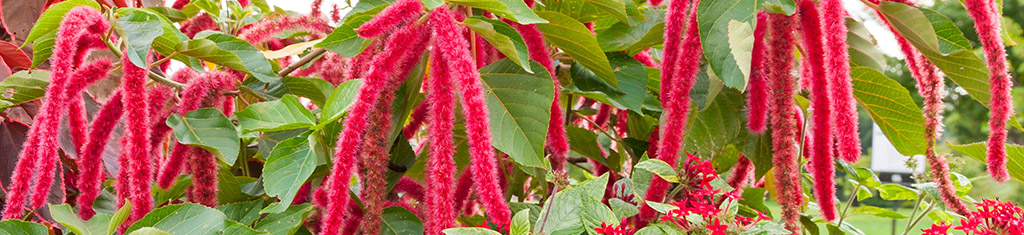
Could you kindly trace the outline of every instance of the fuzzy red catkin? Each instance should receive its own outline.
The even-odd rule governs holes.
[[[594,121],[597,126],[593,128],[602,128],[606,124],[610,117],[610,114],[613,108],[612,106],[604,103],[600,103],[598,107],[598,111],[594,117]]]
[[[365,133],[362,152],[365,169],[362,179],[364,180],[364,188],[361,192],[361,199],[366,209],[365,213],[373,215],[381,214],[385,206],[384,199],[387,188],[386,175],[390,158],[388,145],[392,141],[391,136],[393,127],[391,107],[395,98],[395,93],[400,85],[404,82],[408,72],[415,64],[412,59],[418,59],[428,45],[422,41],[413,41],[414,46],[397,60],[392,62],[399,64],[398,73],[393,75],[399,79],[389,79],[372,112],[382,115],[367,121],[373,128]],[[377,216],[369,216],[363,218],[360,226],[365,234],[379,234],[381,218]],[[422,26],[414,25],[407,25],[401,30],[418,30],[425,31]]]
[[[81,154],[80,149],[86,140],[87,130],[87,118],[84,111],[85,109],[82,93],[85,87],[95,82],[100,79],[107,77],[113,66],[109,59],[102,58],[90,62],[78,68],[72,78],[73,79],[68,85],[69,100],[68,111],[69,125],[73,143],[77,150],[76,154]]]
[[[427,98],[431,111],[428,120],[428,141],[430,146],[426,180],[428,188],[425,205],[428,214],[425,226],[425,234],[434,235],[443,234],[441,230],[454,227],[457,213],[454,202],[459,202],[458,198],[465,195],[456,194],[453,190],[464,190],[454,188],[454,176],[456,172],[453,156],[455,149],[453,137],[455,114],[455,101],[454,86],[447,63],[442,57],[439,47],[435,47],[431,52],[431,76],[429,80]],[[434,38],[435,46],[440,39]],[[463,176],[469,175],[468,170]]]
[[[396,183],[393,189],[393,193],[403,193],[403,197],[407,197],[417,201],[423,202],[424,200],[425,191],[424,186],[412,179],[407,177],[403,177]]]
[[[823,35],[824,39],[824,68],[826,72],[826,78],[830,80],[832,107],[833,111],[831,112],[834,124],[834,129],[839,158],[847,162],[856,162],[861,154],[860,147],[861,142],[859,136],[856,104],[853,92],[853,86],[850,71],[847,39],[846,35],[847,29],[845,22],[846,13],[841,0],[821,0],[821,28],[823,32],[830,32]]]
[[[628,132],[628,118],[629,110],[628,110],[622,109],[624,110],[619,110],[616,114],[616,125],[615,123],[617,134],[622,137],[626,137]]]
[[[634,59],[648,67],[659,68],[660,68],[660,64],[659,66],[649,54],[650,50],[649,48],[640,52],[633,56]]]
[[[217,157],[208,151],[198,147],[190,146],[186,149],[190,150],[189,154],[189,167],[192,174],[193,183],[190,188],[188,196],[189,201],[211,207],[216,207],[218,202],[217,197],[217,186],[218,182],[217,175],[219,163]],[[184,145],[179,143],[178,145]]]
[[[530,59],[536,61],[544,66],[551,76],[555,90],[555,95],[550,110],[548,129],[546,136],[546,145],[552,154],[549,159],[553,170],[557,172],[564,172],[565,164],[570,147],[565,126],[565,118],[560,97],[561,84],[555,75],[554,66],[550,50],[546,45],[542,34],[535,24],[523,25],[507,20],[503,20],[515,28],[523,37],[524,41],[528,48]]]
[[[674,67],[671,74],[662,74],[662,86],[661,90],[663,98],[664,110],[662,117],[666,121],[662,128],[657,146],[657,159],[664,161],[674,167],[678,164],[682,141],[682,135],[685,130],[687,120],[690,110],[690,98],[689,93],[695,82],[701,57],[703,53],[701,46],[696,19],[696,11],[691,11],[687,18],[687,27],[684,39],[679,48],[669,50],[667,42],[672,41],[679,36],[666,33],[666,57],[663,68]],[[662,201],[671,184],[658,177],[653,177],[644,199],[651,201]],[[650,206],[644,205],[641,209],[639,220],[644,224],[653,219],[656,213]],[[673,11],[685,11],[686,0],[673,0],[670,4],[671,10],[666,14],[667,19],[673,15]],[[666,85],[664,79],[668,77],[676,77],[669,82],[677,84]],[[667,22],[666,27],[670,24],[675,24],[680,22],[672,23]]]
[[[916,62],[919,63],[921,69],[920,74],[923,76],[917,86],[920,94],[924,99],[925,136],[926,140],[926,157],[934,180],[937,184],[941,199],[947,207],[959,214],[969,214],[970,211],[965,203],[960,200],[955,191],[956,190],[950,177],[949,165],[944,155],[940,155],[935,152],[935,142],[941,135],[943,125],[942,120],[944,89],[944,80],[936,67],[932,64],[920,53],[916,53]]]
[[[367,124],[366,119],[370,111],[375,105],[389,79],[400,79],[395,76],[397,64],[392,63],[411,51],[414,46],[409,43],[426,39],[425,30],[398,30],[387,42],[385,48],[372,62],[373,67],[359,93],[356,100],[350,108],[348,116],[345,120],[345,128],[339,136],[336,146],[336,154],[331,171],[326,180],[327,191],[326,196],[328,200],[324,219],[321,223],[321,232],[327,234],[335,234],[340,231],[343,215],[347,214],[345,208],[349,201],[348,192],[349,180],[353,172],[358,150],[355,146],[359,145],[361,136],[366,129]]]
[[[172,3],[172,8],[179,10],[183,9],[183,7],[189,3],[190,3],[190,0],[175,0],[173,4]]]
[[[767,99],[768,88],[762,71],[766,44],[764,39],[767,17],[768,12],[760,11],[757,15],[756,19],[757,23],[754,30],[754,42],[752,52],[749,81],[749,93],[747,98],[748,108],[748,129],[755,133],[760,134],[765,130],[767,121],[768,97]]]
[[[334,29],[321,17],[312,17],[308,16],[285,16],[273,18],[266,18],[254,24],[246,30],[239,34],[239,38],[253,44],[260,44],[265,43],[277,34],[288,31],[304,31],[312,33],[314,37],[321,37],[325,34],[329,33]]]
[[[663,101],[669,100],[669,94],[675,84],[676,86],[675,77],[678,66],[675,66],[678,59],[682,54],[680,44],[682,43],[680,35],[683,34],[684,24],[688,18],[686,12],[688,6],[690,2],[689,0],[671,0],[665,16],[665,31],[663,35],[664,41],[664,50],[662,62],[662,68],[659,100]]]
[[[198,33],[205,30],[219,30],[219,27],[216,23],[208,13],[203,13],[191,18],[186,21],[181,23],[180,31],[184,34],[190,38],[192,38]]]
[[[411,139],[420,128],[425,120],[428,114],[430,104],[424,102],[417,106],[414,110],[412,114],[410,115],[409,124],[403,128],[403,133],[406,139]]]
[[[460,101],[463,112],[466,117],[466,129],[469,145],[469,149],[472,163],[470,167],[476,181],[478,195],[487,212],[490,222],[502,226],[509,225],[511,217],[511,212],[504,198],[503,188],[499,188],[498,181],[500,176],[496,167],[497,161],[491,143],[491,134],[487,106],[480,80],[480,75],[475,67],[468,43],[458,33],[461,29],[448,9],[441,7],[433,10],[429,21],[434,25],[435,39],[434,43],[436,50],[440,51],[452,78],[459,86],[462,96]]]
[[[381,35],[392,30],[398,25],[418,17],[423,10],[423,3],[418,0],[399,0],[388,6],[371,19],[355,30],[360,37],[369,38]]]
[[[224,72],[216,71],[211,71],[193,79],[189,79],[181,93],[182,100],[177,103],[174,108],[174,112],[180,115],[184,115],[189,112],[197,109],[202,106],[205,101],[210,99],[210,94],[218,88],[224,88],[230,86],[231,75]],[[156,177],[157,185],[162,188],[167,189],[172,186],[189,159],[191,151],[187,146],[175,147],[172,151],[171,156],[167,157],[157,172]],[[196,76],[190,72],[186,72],[179,78],[183,79]],[[156,131],[163,131],[164,134],[171,129],[167,128],[161,128]],[[159,141],[155,140],[150,142],[151,146],[155,146]]]
[[[149,112],[151,121],[150,144],[155,155],[159,153],[158,145],[166,139],[168,133],[171,129],[165,124],[165,120],[169,115],[171,111],[170,107],[168,107],[169,101],[172,101],[173,88],[161,85],[155,85],[148,90],[149,106]]]
[[[820,207],[823,218],[827,221],[832,221],[836,218],[834,178],[833,145],[831,104],[831,89],[832,81],[827,78],[823,58],[816,56],[808,56],[812,76],[811,87],[811,101],[813,110],[811,130],[813,134],[811,149],[811,156],[809,166],[811,174],[815,180],[814,185],[814,193]],[[824,49],[818,9],[813,0],[801,0],[799,7],[799,14],[805,50],[808,55],[822,55]]]
[[[348,61],[342,71],[342,80],[345,81],[365,77],[367,72],[370,70],[372,60],[381,51],[380,44],[374,41],[369,44],[368,48]]]
[[[996,12],[992,0],[966,0],[964,4],[969,16],[974,19],[976,30],[986,56],[987,64],[990,71],[990,90],[991,94],[990,103],[990,117],[989,124],[990,130],[987,153],[988,170],[993,179],[999,182],[1004,182],[1010,177],[1006,167],[1006,158],[1005,143],[1007,135],[1007,122],[1014,112],[1010,92],[1012,88],[1012,81],[1007,69],[1007,65],[1005,46],[1000,34],[1001,26],[1000,12]]]
[[[117,195],[119,200],[118,205],[122,204],[125,198],[131,200],[133,206],[128,219],[121,227],[126,227],[141,218],[153,208],[153,200],[151,190],[151,183],[153,172],[150,154],[150,146],[148,138],[150,134],[148,108],[131,108],[124,111],[124,121],[125,131],[122,139],[121,152],[119,156],[119,162],[126,163],[121,165],[116,185],[127,188],[128,195]],[[147,93],[145,89],[147,70],[136,66],[125,58],[122,62],[124,74],[122,81],[123,98],[122,102],[125,107],[147,107]]]
[[[100,109],[91,123],[89,134],[84,145],[81,149],[77,164],[79,172],[79,178],[77,181],[77,187],[80,193],[76,200],[77,204],[81,210],[78,215],[83,219],[90,219],[95,213],[92,207],[93,201],[100,193],[102,188],[101,185],[104,179],[102,154],[109,140],[111,132],[115,129],[116,124],[121,120],[123,110],[122,99],[122,92],[118,89]]]
[[[790,74],[793,64],[794,36],[792,32],[794,27],[793,18],[785,15],[770,13],[767,20],[768,40],[765,62],[765,73],[769,88],[769,113],[773,148],[774,154],[772,162],[775,167],[773,173],[779,194],[778,198],[782,207],[782,216],[787,228],[795,234],[800,234],[800,212],[799,207],[802,203],[802,194],[798,153],[798,141],[800,129],[799,120],[794,112],[798,112],[794,99],[795,94],[794,79]]]
[[[742,192],[742,189],[747,186],[749,182],[753,177],[754,171],[754,167],[751,161],[742,154],[740,156],[736,164],[733,168],[732,173],[726,180],[727,184],[732,187],[739,192]]]
[[[473,189],[474,182],[472,176],[473,174],[466,170],[462,174],[458,179],[458,183],[456,184],[454,196],[454,200],[457,211],[467,211],[470,206],[472,201],[469,198],[470,193]]]
[[[84,7],[77,7],[69,11],[58,28],[51,64],[51,82],[46,91],[41,111],[35,118],[24,143],[8,188],[7,196],[3,219],[14,219],[22,216],[26,197],[30,194],[34,197],[40,197],[45,199],[53,180],[54,168],[58,159],[54,156],[43,155],[49,152],[56,154],[57,145],[56,140],[60,119],[66,106],[68,95],[65,91],[72,72],[72,61],[65,59],[74,57],[77,51],[78,41],[82,34],[91,33],[91,28],[100,28],[110,26],[95,9]],[[48,185],[43,191],[29,189],[32,181]],[[34,179],[36,173],[41,174],[38,180]],[[49,179],[48,184],[42,181]]]
[[[169,189],[175,182],[187,159],[187,155],[190,150],[190,146],[178,143],[176,143],[172,149],[170,154],[161,165],[162,166],[159,171],[156,178],[157,186],[163,189]]]

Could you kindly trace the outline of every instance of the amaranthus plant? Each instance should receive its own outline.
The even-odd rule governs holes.
[[[858,216],[900,220],[902,233],[943,234],[955,230],[970,234],[1020,234],[1022,211],[1012,200],[1020,197],[990,192],[987,181],[1012,189],[1024,179],[1021,117],[1014,112],[1014,77],[1020,73],[1019,24],[1000,12],[1021,9],[1018,3],[985,0],[915,2],[910,0],[815,1],[695,0],[645,1],[473,0],[451,1],[404,0],[337,3],[316,0],[304,11],[288,11],[272,5],[291,2],[256,0],[177,0],[173,1],[69,0],[0,4],[0,12],[38,12],[32,25],[18,25],[23,14],[0,14],[0,151],[4,208],[0,231],[15,234],[438,234],[875,234],[878,226],[850,218]],[[904,161],[910,177],[894,183],[889,174],[865,166],[886,159]],[[872,37],[879,29],[895,37]],[[920,155],[925,162],[903,157]]]

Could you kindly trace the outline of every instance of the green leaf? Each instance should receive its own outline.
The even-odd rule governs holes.
[[[858,187],[856,196],[858,201],[862,201],[870,198],[874,196],[873,195],[869,189],[867,187],[861,186],[862,187]]]
[[[763,3],[763,8],[768,11],[773,13],[780,14],[791,15],[796,12],[796,5],[794,0],[764,0]]]
[[[538,23],[537,27],[544,35],[547,40],[571,56],[575,60],[594,72],[600,78],[612,86],[617,88],[618,84],[617,80],[607,58],[603,53],[594,35],[580,22],[562,13],[547,11],[537,12],[542,17],[551,23]]]
[[[403,207],[399,206],[392,206],[384,209],[381,215],[381,234],[389,235],[406,234],[422,234],[424,231],[423,224],[419,218],[414,214]]]
[[[81,235],[100,234],[113,234],[106,231],[111,218],[110,214],[97,214],[87,221],[81,219],[74,211],[70,205],[66,204],[61,204],[57,205],[53,204],[49,204],[49,210],[50,214],[54,220],[62,225],[72,233]]]
[[[171,234],[167,232],[153,227],[144,227],[130,233],[129,235],[169,235]]]
[[[852,19],[846,18],[846,25],[848,29],[847,38],[849,58],[851,67],[863,66],[879,71],[885,71],[885,64],[886,60],[883,53],[875,46],[873,38],[863,24]]]
[[[756,0],[740,0],[736,1],[701,1],[697,7],[697,19],[700,38],[705,57],[716,76],[722,80],[725,85],[740,90],[745,90],[746,78],[740,68],[743,64],[737,62],[729,43],[729,22],[734,21],[756,23],[754,17],[756,6]]]
[[[532,73],[530,65],[529,51],[521,35],[514,29],[506,23],[499,20],[485,18],[478,16],[466,18],[463,23],[469,28],[485,39],[489,43],[511,60],[520,66],[526,71]]]
[[[752,54],[755,39],[753,34],[754,26],[746,22],[742,22],[734,20],[730,20],[728,24],[728,41],[731,53],[744,77],[744,83],[746,83],[749,79],[751,71],[749,71],[751,66]]]
[[[374,17],[371,15],[360,15],[349,19],[343,24],[336,28],[320,42],[313,46],[317,48],[323,48],[335,53],[344,57],[353,57],[359,54],[370,44],[371,40],[368,40],[357,35],[354,30],[359,27],[367,21]]]
[[[312,113],[303,106],[295,96],[286,95],[279,100],[274,101],[262,102],[250,105],[243,110],[235,113],[242,129],[243,133],[257,131],[261,132],[286,130],[313,126],[317,122]]]
[[[332,92],[327,100],[327,103],[322,108],[320,123],[310,129],[323,129],[326,125],[334,122],[341,118],[355,100],[357,94],[363,83],[361,79],[352,79],[341,84]]]
[[[205,11],[211,15],[216,17],[220,17],[220,11],[219,1],[215,2],[211,0],[193,0],[184,6],[182,10],[185,14],[191,17],[197,14],[201,10]]]
[[[925,153],[924,125],[923,113],[913,100],[908,91],[896,81],[875,70],[864,67],[851,67],[851,75],[853,79],[854,95],[856,99],[872,118],[900,154],[907,156],[921,155]]]
[[[284,234],[289,235],[293,234],[297,231],[309,212],[312,210],[312,206],[307,203],[306,204],[294,205],[290,206],[286,211],[279,213],[274,213],[267,216],[256,224],[255,229],[258,231],[268,232],[271,234]]]
[[[130,200],[126,199],[125,200],[124,204],[116,211],[114,215],[110,218],[106,228],[106,234],[115,234],[117,228],[121,226],[128,218],[130,211],[133,206]],[[97,218],[94,215],[93,219]],[[92,219],[89,220],[92,221]]]
[[[9,107],[38,99],[44,96],[49,83],[50,72],[42,70],[25,70],[14,73],[0,82],[0,112]]]
[[[247,42],[230,35],[213,31],[204,31],[195,36],[196,39],[181,42],[178,46],[180,53],[206,61],[218,64],[240,71],[248,73],[252,75],[261,81],[268,82],[280,79],[274,71],[271,63],[267,61],[262,52]]]
[[[679,178],[674,169],[667,163],[661,160],[657,159],[648,159],[637,164],[633,167],[646,170],[656,174],[666,181],[674,183],[679,183]]]
[[[739,201],[740,205],[744,205],[761,212],[770,217],[772,216],[770,209],[764,204],[764,200],[766,189],[762,188],[745,188],[741,196],[744,199]]]
[[[772,162],[774,154],[772,147],[773,147],[771,136],[771,130],[769,128],[761,134],[750,134],[747,139],[744,154],[754,165],[755,169],[755,177],[759,179],[774,167]]]
[[[117,23],[123,31],[123,36],[126,40],[126,52],[125,54],[136,67],[147,68],[148,66],[146,62],[150,49],[154,39],[164,34],[159,15],[146,11],[133,11],[127,15],[117,19]]]
[[[218,210],[201,205],[190,203],[165,206],[154,210],[144,216],[144,217],[130,226],[125,232],[129,233],[144,227],[154,227],[174,235],[212,234],[216,234],[225,227],[225,215]]]
[[[949,27],[933,28],[937,26],[948,25],[948,18],[931,14],[925,14],[921,9],[903,4],[891,2],[882,2],[879,7],[882,14],[901,35],[956,83],[975,99],[989,108],[990,96],[989,72],[984,61],[970,50],[966,49],[958,49],[943,53],[939,41],[955,42],[945,44],[949,50],[951,45],[962,45],[957,38],[962,37],[959,31]],[[932,20],[943,21],[933,24]]]
[[[739,91],[732,89],[724,89],[722,94],[711,103],[704,110],[692,113],[689,119],[685,140],[684,150],[705,159],[711,159],[728,158],[735,159],[739,149],[735,144],[739,138],[740,131],[744,128],[742,122],[742,114],[735,111],[744,108],[744,97]]]
[[[586,0],[587,6],[592,6],[610,14],[621,22],[626,24],[630,23],[629,19],[627,15],[626,8],[624,0],[591,0]],[[625,0],[626,1],[633,1],[631,0]]]
[[[196,70],[202,71],[203,67],[202,63],[198,60],[182,54],[174,54],[178,49],[178,43],[189,40],[188,36],[184,35],[173,23],[172,21],[165,17],[155,10],[144,8],[119,8],[117,14],[125,16],[142,12],[141,14],[146,14],[154,16],[159,20],[163,33],[151,41],[151,46],[153,50],[165,56],[173,55],[173,59],[183,62],[188,66]]]
[[[311,150],[311,146],[309,140],[309,132],[297,136],[283,141],[276,145],[267,160],[263,172],[263,179],[266,192],[268,196],[276,196],[281,202],[267,207],[260,211],[260,213],[277,213],[287,210],[286,206],[291,204],[298,190],[313,172],[317,165],[316,160],[316,153]]]
[[[602,222],[617,225],[620,221],[611,209],[601,203],[608,180],[608,173],[598,178],[588,180],[575,187],[560,191],[546,201],[534,228],[533,234],[581,234],[601,226]]]
[[[541,17],[525,4],[525,2],[517,0],[449,0],[448,2],[480,9],[486,10],[493,13],[498,16],[523,24],[547,23],[546,17]]]
[[[573,84],[565,88],[575,94],[596,100],[600,102],[612,105],[619,109],[626,109],[638,112],[643,108],[643,102],[647,95],[646,88],[649,76],[644,66],[635,59],[623,53],[606,53],[612,66],[618,68],[615,72],[617,79],[620,83],[618,88],[613,87],[595,76],[591,70],[584,69],[579,63],[574,63],[570,69],[570,74]]]
[[[471,227],[460,227],[458,228],[453,228],[445,229],[441,231],[447,235],[502,235],[498,232],[487,228]]]
[[[236,162],[240,147],[240,142],[236,128],[232,123],[220,110],[213,108],[204,108],[187,113],[184,117],[178,114],[173,114],[167,118],[166,124],[174,130],[174,133],[179,143],[201,147],[209,151],[230,165]]]
[[[607,28],[596,30],[597,39],[602,50],[608,52],[628,50],[635,46],[645,48],[657,43],[651,43],[643,39],[654,39],[661,43],[663,33],[658,33],[652,30],[660,24],[663,32],[664,17],[665,11],[658,9],[644,9],[643,14],[648,20],[632,25],[625,22],[619,22],[614,24]],[[659,34],[654,38],[647,38],[647,35],[656,33]]]
[[[251,224],[261,217],[259,211],[264,205],[264,199],[258,199],[250,201],[235,203],[231,203],[218,206],[215,208],[223,212],[228,220],[236,221],[245,225]]]
[[[523,209],[518,212],[514,215],[512,219],[511,226],[510,235],[529,235],[531,231],[532,226],[530,220],[530,209]]]
[[[220,233],[226,235],[257,235],[264,234],[268,235],[271,233],[265,232],[261,232],[235,221],[231,220],[225,220],[227,227]]]
[[[31,43],[47,34],[51,34],[55,35],[60,24],[66,14],[75,7],[80,6],[85,6],[93,8],[97,10],[102,10],[96,1],[90,0],[68,0],[50,5],[40,16],[30,30],[25,42],[22,46],[23,47],[29,43]],[[34,60],[46,60],[37,58],[34,57]]]
[[[47,61],[52,55],[54,46],[55,46],[56,33],[55,31],[48,34],[44,35],[40,37],[34,42],[32,46],[33,52],[31,69],[35,69],[39,65]]]
[[[235,176],[229,168],[223,168],[219,170],[217,175],[218,179],[218,186],[217,196],[218,202],[222,204],[238,202],[249,200],[252,198],[250,195],[243,193],[242,186],[244,184],[252,183],[257,181],[259,179],[245,176]]]
[[[183,11],[175,9],[170,7],[164,6],[156,6],[152,7],[146,8],[161,15],[165,17],[173,22],[180,22],[184,21],[188,19],[188,17]]]
[[[918,191],[899,184],[884,184],[878,188],[878,192],[882,199],[887,200],[914,200],[918,199],[919,195]]]
[[[1006,144],[1007,161],[1006,166],[1011,177],[1020,181],[1024,182],[1024,146],[1012,144]],[[964,145],[950,145],[953,149],[967,156],[975,159],[983,163],[987,163],[987,144],[983,142]],[[958,187],[958,191],[960,191],[960,187]]]
[[[566,127],[567,135],[570,145],[570,150],[571,150],[583,156],[594,160],[603,165],[609,166],[609,167],[614,169],[616,167],[614,164],[610,164],[602,154],[601,149],[597,141],[597,133],[589,130],[578,127],[574,125],[569,125]]]
[[[610,207],[610,209],[614,212],[617,217],[622,218],[627,218],[639,214],[640,210],[637,206],[629,202],[624,201],[618,198],[613,197],[608,200]]]
[[[528,73],[514,63],[507,59],[502,59],[480,70],[482,82],[487,100],[490,120],[490,128],[493,134],[493,145],[499,150],[510,155],[514,161],[525,166],[541,168],[545,167],[543,149],[546,137],[551,104],[553,99],[554,91],[551,76],[543,69],[539,69],[532,74]],[[530,67],[544,68],[534,61]]]
[[[50,233],[46,226],[36,223],[19,220],[11,219],[9,220],[0,221],[0,232],[7,234],[11,234],[40,235],[46,235]]]
[[[872,215],[877,217],[895,219],[903,219],[908,217],[894,211],[888,209],[871,206],[862,205],[853,209],[853,211],[848,215]]]

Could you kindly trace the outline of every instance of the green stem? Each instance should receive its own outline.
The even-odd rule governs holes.
[[[841,217],[837,224],[837,225],[841,225],[845,218],[849,214],[847,214],[852,204],[853,200],[857,197],[856,193],[859,189],[860,185],[859,181],[856,185],[855,183],[854,191],[850,196],[841,214]]]
[[[906,226],[905,231],[901,234],[905,235],[909,233],[911,229],[917,225],[927,214],[929,212],[933,209],[935,204],[938,204],[933,201],[932,203],[929,203],[928,207],[924,210],[923,210],[921,214],[916,217],[913,221]]]

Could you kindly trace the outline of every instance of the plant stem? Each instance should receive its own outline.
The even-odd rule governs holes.
[[[935,204],[937,204],[938,203],[933,201],[932,203],[929,203],[928,207],[924,210],[923,210],[921,214],[916,217],[913,222],[907,225],[903,234],[904,235],[908,234],[912,228],[916,226],[927,214],[929,212],[933,209]]]
[[[920,204],[923,200],[923,195],[919,195],[919,199],[915,202],[915,206],[910,217],[908,218],[914,218],[917,214],[917,212],[920,208]],[[909,230],[909,224],[908,222],[907,227],[905,227],[905,231]]]
[[[170,60],[173,56],[177,55],[177,52],[174,52],[169,55],[161,59],[154,62],[149,65],[150,67],[151,68],[158,65],[166,62]]]
[[[840,220],[836,223],[840,226],[847,215],[848,211],[852,204],[853,200],[857,197],[856,194],[859,189],[860,185],[861,186],[859,182],[855,184],[854,191],[850,196],[841,214]]]
[[[290,65],[278,72],[278,77],[284,77],[288,75],[295,70],[303,66],[319,56],[326,52],[326,49],[321,48],[317,48],[312,51],[308,54],[299,59],[297,62]]]

